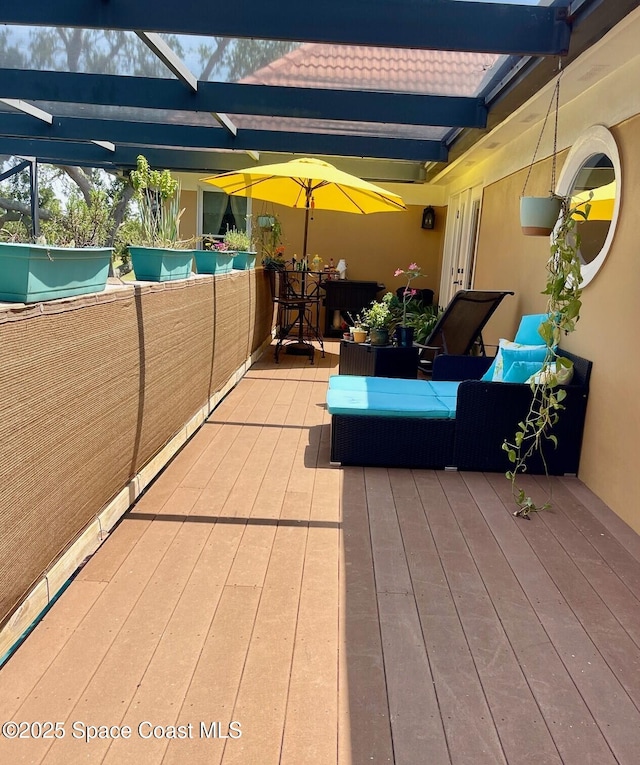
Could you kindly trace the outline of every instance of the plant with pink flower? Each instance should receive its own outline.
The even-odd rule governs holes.
[[[415,295],[417,291],[411,288],[411,282],[418,277],[422,276],[421,267],[415,263],[410,263],[407,269],[396,269],[394,276],[396,277],[405,275],[407,282],[403,295],[403,326],[406,326],[406,320],[407,304],[411,298]]]

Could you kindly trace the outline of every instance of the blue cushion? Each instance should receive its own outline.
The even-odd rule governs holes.
[[[486,382],[492,382],[498,358],[499,350],[498,351],[491,364],[487,370],[480,379]]]
[[[442,400],[443,398],[456,397],[460,382],[454,381],[429,381],[429,385],[432,392]]]
[[[360,376],[352,375],[331,375],[329,379],[329,388],[337,390],[354,390],[384,393],[416,395],[432,393],[429,381],[424,380]]]
[[[515,360],[509,367],[503,377],[503,382],[520,383],[526,383],[531,376],[539,373],[542,367],[542,362],[532,361],[523,361]]]
[[[327,393],[327,407],[330,414],[335,415],[377,416],[388,417],[419,418],[448,418],[455,417],[455,410],[451,411],[450,402],[442,402],[434,395],[415,395],[369,392],[362,390],[345,390],[330,388]]]
[[[515,362],[533,362],[538,364],[538,371],[539,371],[546,356],[547,352],[547,345],[541,346],[525,346],[518,348],[502,348],[503,366],[503,371],[502,378],[504,381],[504,375]]]
[[[481,379],[484,381],[502,381],[504,373],[511,365],[515,361],[543,361],[546,355],[547,350],[547,346],[543,344],[535,345],[525,345],[505,340],[500,338],[499,344],[499,348],[493,363]]]
[[[455,397],[460,383],[456,381],[433,381],[397,378],[372,377],[349,375],[331,375],[329,379],[329,389],[336,390],[365,391],[371,393],[383,393],[405,395],[431,395],[451,397]]]
[[[548,314],[544,313],[543,314],[523,315],[513,342],[530,345],[538,345],[544,342],[538,331],[539,326],[548,318]]]

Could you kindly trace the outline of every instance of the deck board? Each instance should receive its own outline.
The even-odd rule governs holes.
[[[4,720],[63,720],[68,735],[62,740],[0,740],[0,762],[15,764],[204,765],[446,765],[637,764],[640,740],[640,539],[576,478],[553,478],[554,509],[527,521],[513,517],[509,485],[501,475],[331,466],[329,460],[330,421],[324,405],[327,378],[337,368],[337,343],[329,341],[325,359],[282,355],[276,365],[270,352],[254,365],[139,499],[0,673],[0,716]],[[78,741],[69,736],[74,719],[97,725],[128,724],[135,730],[131,740]],[[137,725],[144,719],[161,726],[192,726],[186,739],[137,736]],[[232,720],[241,723],[241,738],[227,738]],[[540,494],[545,483],[529,477],[525,485]]]

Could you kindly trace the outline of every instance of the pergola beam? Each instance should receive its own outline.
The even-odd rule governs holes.
[[[69,117],[55,117],[51,126],[34,121],[23,115],[0,113],[0,153],[5,153],[3,136],[14,138],[35,138],[68,141],[72,140],[102,142],[119,145],[158,146],[185,148],[254,151],[277,151],[299,153],[328,153],[416,161],[442,161],[447,158],[443,142],[431,140],[332,133],[317,133],[277,130],[242,129],[235,137],[220,128],[167,123]]]
[[[225,4],[223,12],[204,13],[201,0],[182,0],[178,3],[167,0],[156,0],[151,9],[148,0],[54,0],[31,0],[23,3],[4,3],[0,15],[0,22],[28,25],[135,30],[247,38],[411,48],[540,55],[564,55],[569,48],[570,30],[567,18],[568,2],[562,7],[531,6],[484,2],[444,2],[440,0],[394,0],[372,3],[367,0],[325,0],[315,13],[298,0],[279,0],[269,6],[266,13],[263,0],[239,0]]]
[[[0,115],[0,137],[0,154],[10,155],[30,154],[44,160],[60,163],[60,155],[71,156],[71,147],[82,148],[83,144],[74,142],[104,140],[115,144],[115,152],[103,151],[97,146],[89,147],[103,153],[96,155],[116,167],[130,165],[130,152],[147,154],[153,150],[169,152],[174,150],[176,156],[188,162],[183,169],[197,169],[196,158],[207,158],[207,153],[198,149],[205,148],[222,150],[274,152],[365,157],[423,162],[432,161],[446,161],[447,151],[442,142],[411,139],[370,137],[353,135],[275,131],[241,130],[236,138],[221,129],[157,123],[143,123],[75,118],[55,120],[51,130],[8,121],[14,115]],[[174,147],[190,147],[184,151]],[[15,115],[18,121],[22,119],[21,115]]]
[[[400,122],[404,124],[441,126],[485,127],[487,118],[487,109],[482,98],[367,91],[304,88],[215,82],[199,82],[197,93],[187,91],[179,81],[157,78],[9,69],[2,69],[0,73],[0,96],[29,99],[33,101],[60,102],[182,111],[214,112],[220,110],[225,113],[368,122]]]
[[[175,74],[177,78],[193,91],[197,91],[198,87],[198,79],[159,34],[155,33],[140,31],[135,31],[138,37],[163,63],[169,70]]]

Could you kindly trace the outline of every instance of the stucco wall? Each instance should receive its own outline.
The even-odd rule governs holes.
[[[403,280],[392,276],[397,268],[406,268],[410,262],[417,262],[426,276],[412,283],[415,288],[429,287],[437,294],[439,283],[446,208],[436,208],[436,226],[434,230],[421,229],[422,207],[410,205],[406,211],[365,215],[358,215],[318,210],[309,224],[308,252],[313,257],[316,253],[328,264],[331,257],[336,265],[339,259],[344,258],[348,265],[347,275],[349,279],[379,281],[392,291],[404,284]],[[304,210],[268,205],[268,209],[276,211],[281,221],[287,258],[291,258],[293,254],[302,255],[304,220]],[[254,218],[261,213],[264,203],[254,202]]]
[[[637,244],[637,216],[632,202],[640,196],[640,115],[611,129],[620,150],[622,169],[622,203],[618,225],[608,259],[592,282],[584,288],[582,314],[576,332],[566,338],[561,345],[594,361],[583,449],[579,477],[605,502],[628,523],[640,532],[640,477],[639,464],[640,403],[637,382],[640,377],[640,357],[636,351],[640,314],[637,287],[640,282],[640,261]],[[476,288],[498,287],[515,290],[516,295],[506,300],[488,327],[486,339],[493,343],[500,337],[512,338],[521,314],[544,310],[547,300],[540,294],[545,282],[544,266],[549,253],[549,241],[544,237],[523,237],[519,231],[518,206],[525,173],[521,171],[487,187],[484,192],[475,284]],[[532,193],[543,193],[548,186],[549,166],[547,161],[536,166],[530,187]]]

